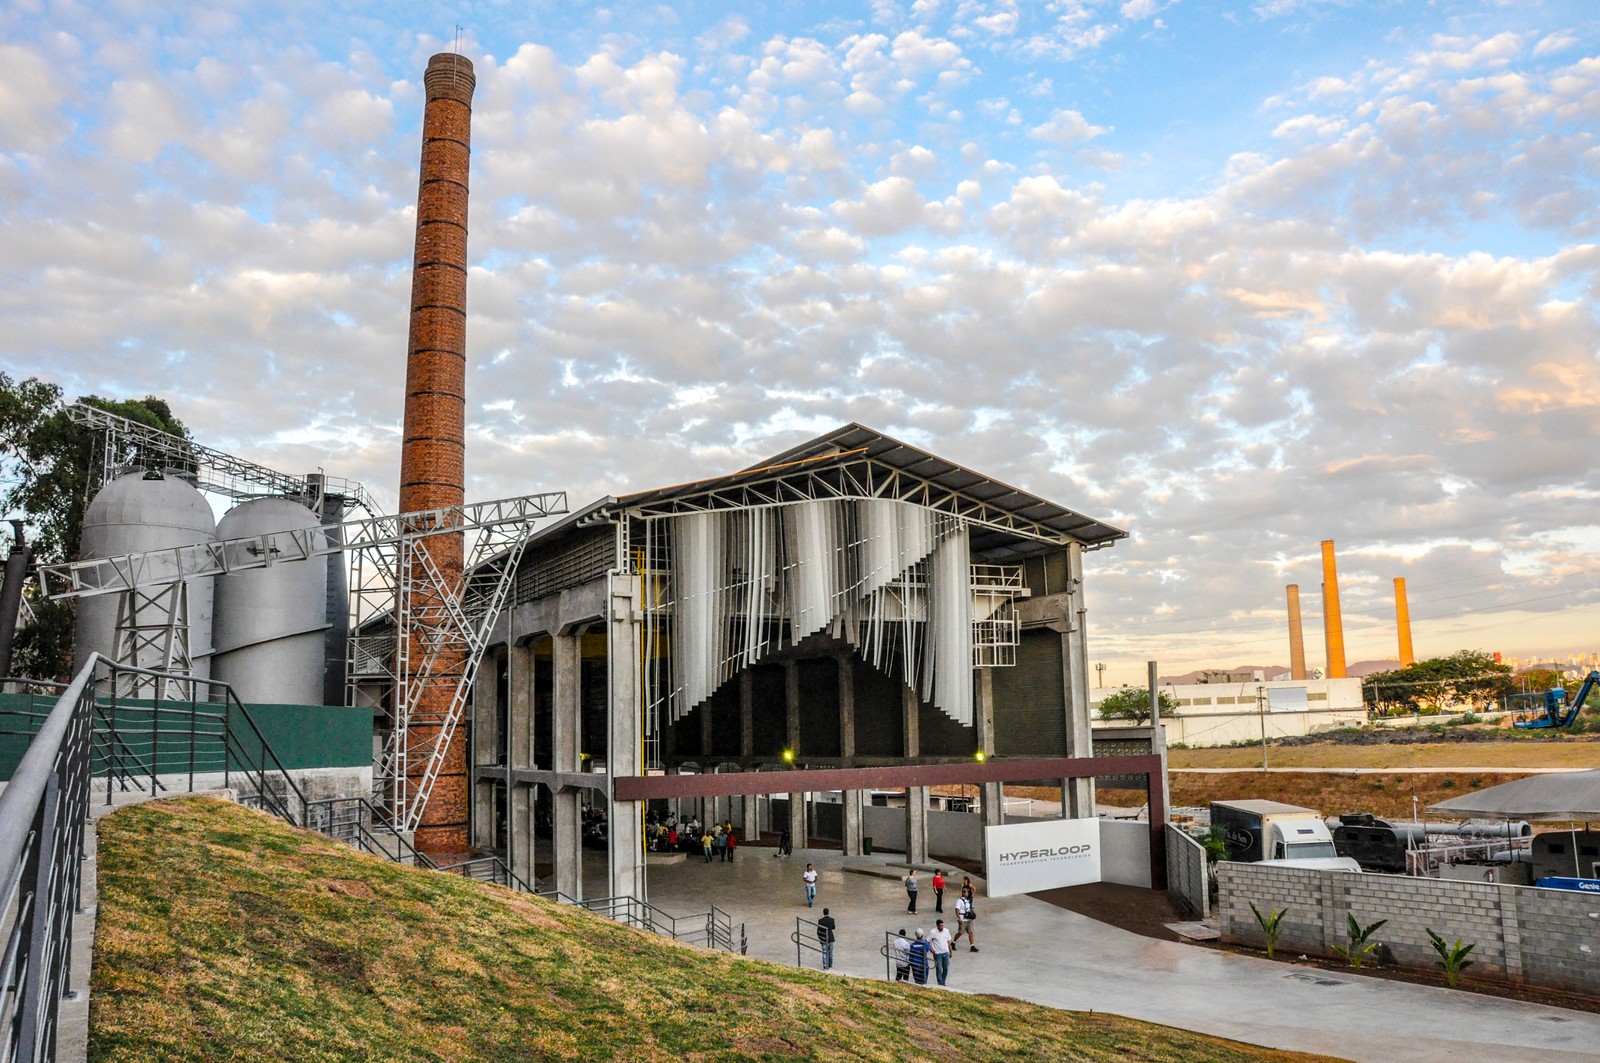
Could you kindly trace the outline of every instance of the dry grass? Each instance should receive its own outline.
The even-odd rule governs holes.
[[[882,982],[838,978],[672,944],[575,909],[363,856],[334,842],[221,801],[183,800],[127,808],[101,822],[100,905],[92,985],[90,1056],[91,1060],[590,1060],[896,1060],[929,1057],[944,1060],[1241,1061],[1315,1058],[1246,1046],[1115,1017],[1057,1011],[1002,998],[938,993]]]
[[[1474,767],[1510,769],[1561,767],[1576,770],[1600,767],[1600,742],[1539,742],[1522,740],[1461,743],[1428,743],[1408,745],[1351,745],[1332,742],[1288,747],[1273,746],[1268,753],[1272,767],[1410,768],[1441,768]],[[1259,768],[1262,756],[1260,747],[1217,748],[1169,750],[1169,768]]]
[[[1384,818],[1410,820],[1414,809],[1425,809],[1429,804],[1522,777],[1513,773],[1476,773],[1454,772],[1393,774],[1359,774],[1240,771],[1211,774],[1171,773],[1169,805],[1204,807],[1214,800],[1268,799],[1308,807],[1326,815],[1369,812]],[[1144,791],[1097,789],[1098,802],[1124,807],[1136,807],[1145,803]]]

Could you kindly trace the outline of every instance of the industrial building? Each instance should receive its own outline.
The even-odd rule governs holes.
[[[447,52],[428,63],[410,321],[398,517],[376,514],[360,485],[282,474],[88,410],[102,434],[104,484],[89,508],[82,559],[46,572],[49,593],[81,598],[80,650],[163,671],[227,679],[247,703],[322,703],[369,712],[374,728],[372,826],[408,835],[424,855],[496,851],[523,881],[535,882],[542,825],[557,890],[580,897],[584,823],[605,820],[610,896],[645,896],[643,830],[652,801],[688,799],[754,838],[765,826],[789,831],[796,845],[832,832],[847,854],[863,851],[863,794],[906,792],[903,844],[911,862],[928,858],[928,786],[972,783],[987,825],[1003,824],[1002,783],[1029,780],[1061,787],[1063,816],[1093,817],[1094,777],[1151,788],[1148,863],[1162,877],[1162,781],[1151,740],[1107,742],[1093,764],[1083,558],[1127,533],[858,424],[848,424],[742,470],[685,484],[597,500],[570,513],[561,491],[465,504],[467,197],[473,71],[467,59]],[[216,528],[196,483],[240,502]],[[829,793],[821,814],[804,793]]]
[[[1173,698],[1176,707],[1161,714],[1165,740],[1168,745],[1182,744],[1194,748],[1309,735],[1337,728],[1365,726],[1368,719],[1360,678],[1337,679],[1257,680],[1166,685],[1161,690]],[[1096,707],[1117,689],[1092,689],[1091,702]],[[1097,728],[1122,726],[1118,721],[1096,721]]]
[[[608,828],[613,895],[638,895],[643,863],[644,803],[619,799],[613,776],[688,775],[972,762],[978,754],[1042,758],[1091,757],[1082,556],[1126,533],[853,423],[731,475],[596,501],[535,534],[525,553],[473,699],[475,844],[505,852],[514,870],[532,876],[539,803],[549,800],[556,886],[571,895],[581,890],[578,834],[585,804],[603,809]],[[762,801],[746,795],[705,813],[732,819],[747,838],[762,829]],[[848,854],[861,852],[862,786],[842,793],[842,845]],[[925,785],[908,801],[908,852],[913,860],[927,858]],[[802,845],[812,827],[802,795],[789,794],[777,825]],[[1092,780],[1069,785],[1070,815],[1092,815]],[[999,783],[983,787],[989,821],[999,822]]]

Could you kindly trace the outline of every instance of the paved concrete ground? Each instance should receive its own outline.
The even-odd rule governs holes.
[[[1272,1047],[1372,1061],[1521,1060],[1600,1060],[1600,1015],[1292,965],[1141,937],[1027,897],[987,899],[980,890],[978,930],[980,953],[969,953],[964,940],[952,959],[950,990],[999,993],[1059,1008],[1107,1012]],[[840,924],[835,970],[843,975],[882,979],[884,931],[934,927],[933,898],[924,873],[918,916],[905,915],[906,897],[898,879],[845,871],[846,866],[885,868],[896,856],[845,859],[837,852],[798,849],[791,858],[773,858],[771,849],[740,849],[735,864],[687,862],[649,868],[650,902],[675,915],[704,911],[713,903],[746,923],[752,956],[793,965],[795,918],[818,918],[826,905]],[[807,910],[799,875],[809,859],[820,870],[817,907]],[[953,893],[946,892],[946,913],[953,911]],[[816,966],[816,954],[806,952],[806,964]]]

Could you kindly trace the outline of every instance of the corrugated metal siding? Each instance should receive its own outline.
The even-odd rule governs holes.
[[[615,530],[608,525],[574,532],[547,546],[530,548],[520,563],[513,591],[513,604],[532,601],[604,576],[614,563],[616,545]]]
[[[998,755],[1059,757],[1069,755],[1065,716],[1065,698],[1061,635],[1048,631],[1024,631],[1021,636],[1015,667],[994,669],[995,731],[995,751]]]

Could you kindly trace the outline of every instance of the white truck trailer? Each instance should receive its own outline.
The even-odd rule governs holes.
[[[1310,809],[1267,800],[1240,800],[1211,802],[1211,824],[1223,830],[1228,859],[1360,872],[1360,864],[1352,858],[1338,856],[1332,836],[1322,815]]]

